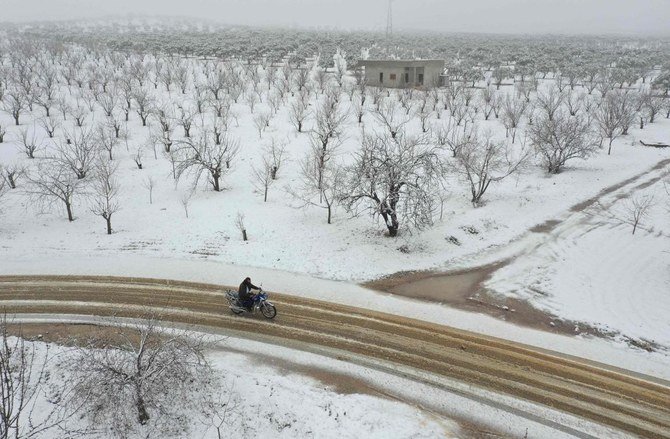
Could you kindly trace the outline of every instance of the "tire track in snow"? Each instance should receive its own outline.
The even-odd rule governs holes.
[[[327,347],[370,358],[393,369],[408,368],[451,379],[483,389],[537,403],[639,436],[655,438],[670,438],[670,387],[629,375],[577,361],[519,344],[443,326],[363,309],[281,294],[273,294],[272,299],[278,306],[279,314],[275,322],[234,316],[228,313],[221,286],[205,284],[147,279],[80,276],[1,276],[0,281],[0,299],[9,313],[85,314],[106,316],[137,317],[146,309],[157,308],[163,319],[174,322],[217,327]]]

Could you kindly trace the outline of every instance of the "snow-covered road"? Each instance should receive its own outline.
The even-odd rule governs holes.
[[[230,329],[264,339],[287,340],[355,355],[348,361],[360,362],[364,358],[362,365],[401,375],[443,389],[442,379],[466,384],[466,389],[478,388],[517,399],[527,400],[632,433],[662,437],[669,427],[667,408],[670,401],[670,387],[617,371],[509,342],[441,326],[356,308],[274,293],[273,300],[281,311],[273,322],[235,317],[221,310],[223,299],[218,285],[123,278],[63,277],[36,276],[32,277],[7,276],[0,278],[0,295],[11,313],[47,313],[134,316],[155,308],[166,320]],[[530,415],[536,421],[544,419],[544,425],[585,438],[595,429],[588,423],[571,421],[566,425],[545,415]],[[501,402],[493,402],[493,406],[501,407]]]

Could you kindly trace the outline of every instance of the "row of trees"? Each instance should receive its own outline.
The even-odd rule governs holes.
[[[204,178],[214,191],[221,191],[223,178],[232,170],[241,145],[230,129],[240,124],[242,105],[247,107],[260,139],[277,123],[281,109],[299,136],[307,136],[310,147],[305,155],[297,158],[300,179],[287,190],[299,204],[324,207],[330,224],[334,207],[341,206],[353,215],[369,211],[383,220],[391,236],[395,236],[402,224],[420,227],[430,224],[455,175],[465,183],[473,205],[480,205],[489,187],[538,160],[550,174],[560,172],[570,159],[590,157],[608,138],[609,147],[635,123],[652,123],[670,101],[644,84],[641,89],[620,88],[596,75],[600,85],[597,95],[582,84],[561,88],[559,79],[542,80],[536,76],[517,82],[513,89],[498,89],[493,83],[480,88],[454,77],[442,88],[389,90],[368,86],[362,76],[347,77],[342,55],[335,58],[340,67],[332,74],[314,65],[297,69],[288,64],[197,61],[166,57],[92,51],[76,46],[57,51],[25,41],[22,47],[15,41],[16,50],[6,55],[0,67],[3,74],[4,108],[19,124],[21,113],[38,114],[34,128],[21,127],[17,141],[25,156],[38,162],[29,173],[15,163],[3,165],[4,186],[14,188],[19,177],[26,176],[27,192],[41,206],[60,203],[73,221],[72,198],[81,194],[91,198],[91,210],[105,220],[108,233],[112,233],[111,217],[119,208],[117,150],[125,143],[127,152],[135,134],[126,129],[133,115],[145,128],[148,141],[134,145],[130,155],[140,170],[147,154],[168,159],[175,182],[190,177],[195,184]],[[280,177],[290,144],[271,135],[250,174],[266,202],[272,186]],[[359,148],[344,159],[341,148],[349,138],[356,137]],[[499,122],[505,129],[505,139],[498,138],[491,130]],[[44,140],[35,134],[38,126],[47,135]],[[360,134],[352,136],[353,126],[360,125]],[[17,110],[15,93],[23,104]],[[188,196],[182,201],[188,215]]]
[[[397,57],[456,60],[493,69],[499,66],[515,64],[520,69],[547,72],[566,71],[572,68],[589,68],[615,64],[621,68],[648,71],[660,60],[668,59],[668,39],[650,37],[548,36],[491,35],[399,32],[392,35],[390,40],[378,32],[355,31],[280,29],[268,29],[195,23],[190,20],[141,23],[118,20],[98,23],[93,27],[76,22],[13,26],[5,25],[10,35],[22,35],[46,41],[64,41],[130,52],[162,53],[210,57],[215,56],[226,59],[266,59],[276,61],[288,58],[295,64],[320,54],[320,62],[324,68],[339,50],[343,50],[351,66],[364,51],[373,58],[388,57],[390,52]]]

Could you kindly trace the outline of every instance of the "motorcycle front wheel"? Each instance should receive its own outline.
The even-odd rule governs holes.
[[[275,306],[269,303],[265,302],[263,302],[260,306],[260,310],[263,316],[269,319],[271,319],[275,317],[277,313]]]

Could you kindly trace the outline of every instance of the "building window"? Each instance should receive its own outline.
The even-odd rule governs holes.
[[[397,74],[393,73],[389,75],[389,79],[392,81],[395,81],[396,79],[396,75]]]
[[[406,72],[404,75],[404,81],[405,83],[409,83],[409,73]]]
[[[420,73],[418,75],[418,83],[419,85],[423,85],[424,81],[424,74]]]
[[[383,72],[380,72],[379,75],[379,82],[382,83],[383,83],[384,76]]]

